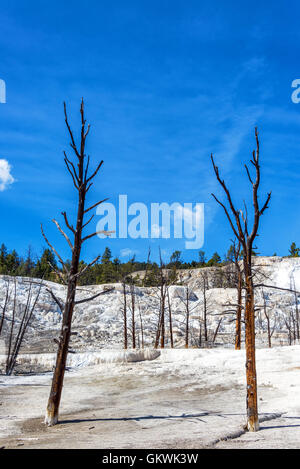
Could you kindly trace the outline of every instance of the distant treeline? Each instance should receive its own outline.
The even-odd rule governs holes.
[[[147,270],[147,285],[153,285],[157,284],[157,277],[159,274],[159,265],[155,262],[148,261],[142,262],[137,261],[134,256],[126,262],[122,262],[118,257],[113,258],[111,250],[106,247],[99,261],[85,272],[79,281],[81,285],[110,283],[122,281],[127,276],[134,272]],[[59,281],[58,275],[54,271],[60,271],[60,267],[54,255],[50,249],[45,248],[40,256],[33,256],[32,251],[29,247],[24,257],[18,255],[16,250],[9,251],[3,243],[0,248],[0,275],[23,276],[41,278],[46,280]],[[222,258],[216,251],[208,261],[203,250],[198,251],[198,259],[190,262],[186,262],[182,260],[182,252],[177,250],[173,252],[168,262],[164,262],[164,268],[176,270],[220,266],[233,262],[233,246],[230,246],[226,255]],[[299,257],[300,248],[297,248],[295,243],[292,243],[289,252],[289,257]],[[82,260],[80,264],[80,270],[85,267],[86,263]],[[257,255],[254,251],[252,255]],[[137,276],[136,281],[140,281]]]

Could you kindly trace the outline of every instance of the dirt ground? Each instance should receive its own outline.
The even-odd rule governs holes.
[[[48,428],[43,425],[43,415],[48,397],[51,374],[4,377],[0,377],[0,447],[11,448],[184,448],[199,448],[300,447],[300,442],[299,357],[299,347],[283,347],[264,354],[264,361],[258,359],[258,366],[260,414],[263,421],[261,431],[254,434],[244,433],[242,429],[245,418],[244,353],[230,350],[203,352],[187,354],[164,354],[156,360],[129,364],[104,364],[70,371],[66,375],[61,407],[60,423],[54,427]]]

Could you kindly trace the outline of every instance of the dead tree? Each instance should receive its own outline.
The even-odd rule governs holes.
[[[16,281],[15,279],[14,290],[14,294],[13,309],[9,339],[6,363],[6,370],[5,368],[6,375],[10,376],[14,370],[21,347],[26,333],[29,325],[32,319],[35,308],[39,298],[42,285],[43,285],[41,281],[36,295],[33,297],[32,289],[33,283],[29,281],[29,288],[26,303],[20,314],[21,319],[17,321],[16,317],[17,297]]]
[[[7,307],[10,300],[10,287],[9,278],[6,282],[6,291],[4,303],[2,307],[2,311],[0,323],[0,336],[3,328],[5,317],[6,317]]]
[[[295,308],[295,327],[296,337],[299,342],[300,339],[300,333],[299,314],[298,299],[298,295],[296,291],[294,292]],[[295,281],[294,276],[292,276],[291,283],[291,288],[294,290],[296,290]]]
[[[26,302],[24,306],[19,304],[17,300],[17,281],[14,277],[14,283],[13,292],[11,291],[9,278],[7,281],[5,300],[2,308],[2,312],[0,324],[0,335],[5,323],[8,334],[8,338],[6,354],[5,374],[9,376],[13,373],[17,360],[26,333],[32,320],[34,311],[39,297],[43,281],[39,282],[39,287],[35,296],[32,291],[32,287],[35,282],[29,280],[29,287]],[[8,315],[8,307],[13,294],[12,311],[11,315]]]
[[[189,346],[189,321],[190,317],[189,298],[189,289],[187,285],[186,290],[186,303],[185,301],[186,309],[186,319],[185,338],[185,348],[188,348]]]
[[[207,319],[208,313],[207,302],[207,298],[206,294],[208,287],[208,280],[207,273],[205,272],[201,274],[202,284],[201,283],[202,288],[203,300],[203,317],[201,321],[200,333],[199,346],[203,345],[202,344],[202,325],[203,323],[204,340],[207,346],[208,338],[208,332]]]
[[[181,301],[184,306],[184,311],[185,319],[184,323],[185,327],[185,348],[189,348],[190,325],[190,319],[192,311],[194,311],[198,306],[198,302],[193,306],[190,305],[191,299],[191,294],[190,290],[188,286],[185,287],[185,292],[183,297],[179,296],[179,297]]]
[[[223,317],[221,317],[218,322],[213,336],[212,343],[214,344],[216,340],[221,324],[223,320]]]
[[[270,320],[271,320],[269,312],[267,310],[267,304],[266,297],[264,293],[264,291],[262,291],[263,301],[263,307],[264,315],[266,319],[267,323],[267,327],[268,343],[268,347],[271,348],[272,346],[272,337],[274,333],[276,326],[276,320],[274,320],[274,323],[272,329],[271,327]]]
[[[126,279],[125,276],[122,280],[123,301],[122,309],[123,311],[123,323],[124,345],[124,349],[127,349],[128,347],[128,340],[127,321],[127,300],[126,283]]]
[[[129,308],[131,312],[131,323],[132,343],[132,348],[135,349],[136,347],[136,329],[135,312],[136,308],[135,295],[135,287],[134,282],[132,276],[130,278],[130,296],[131,300],[130,303]]]
[[[70,266],[69,268],[57,251],[47,238],[41,225],[42,234],[46,242],[61,264],[62,271],[56,270],[57,274],[67,286],[66,300],[63,306],[59,300],[57,303],[62,309],[62,320],[61,333],[58,342],[58,348],[55,367],[52,382],[47,408],[45,423],[49,426],[55,425],[58,421],[60,403],[71,333],[72,318],[75,305],[81,303],[94,299],[105,292],[105,291],[79,301],[75,301],[77,283],[79,278],[88,268],[96,263],[101,256],[97,256],[95,259],[80,270],[79,266],[82,244],[98,234],[97,232],[90,234],[84,235],[83,231],[92,220],[94,216],[93,214],[85,223],[84,217],[100,204],[108,199],[101,200],[86,208],[86,196],[93,184],[93,180],[99,171],[104,161],[102,161],[97,165],[95,170],[89,173],[90,157],[85,155],[86,140],[91,126],[86,124],[84,113],[84,103],[82,99],[80,109],[81,122],[80,141],[79,147],[76,143],[67,116],[66,105],[64,102],[64,109],[65,121],[70,138],[70,146],[74,153],[75,162],[68,158],[66,152],[64,152],[64,161],[67,169],[71,177],[76,190],[78,199],[77,204],[77,216],[75,228],[70,221],[65,211],[62,213],[66,226],[70,232],[70,236],[64,231],[56,220],[52,220],[69,245],[72,254]],[[108,236],[111,233],[105,232]]]
[[[141,343],[141,348],[144,349],[144,334],[143,317],[142,312],[144,312],[146,308],[145,307],[144,305],[141,305],[141,303],[138,296],[136,298],[136,303],[139,316],[139,324],[141,336],[141,341],[140,339],[140,335],[138,331],[139,349]]]
[[[253,207],[254,207],[253,224],[251,231],[249,230],[247,209],[244,203],[245,208],[244,212],[235,208],[229,191],[224,181],[220,176],[218,167],[216,166],[212,154],[211,158],[215,174],[226,195],[229,209],[213,194],[212,194],[215,199],[224,210],[230,225],[236,238],[241,244],[243,251],[243,260],[245,287],[246,291],[245,304],[245,334],[246,356],[247,403],[247,427],[249,431],[257,431],[259,427],[257,400],[257,384],[256,373],[255,350],[255,325],[254,288],[252,274],[252,263],[253,243],[257,236],[260,219],[267,208],[272,194],[268,193],[266,200],[261,209],[258,200],[258,192],[260,181],[259,146],[259,142],[257,128],[255,128],[256,148],[253,152],[251,162],[255,170],[255,179],[253,179],[247,166],[245,165],[247,175],[252,187]]]
[[[160,263],[159,268],[159,314],[156,335],[155,344],[155,348],[158,348],[159,342],[160,341],[161,348],[164,348],[165,344],[165,314],[166,304],[167,282],[167,278],[165,272],[164,273],[165,266],[163,262],[160,249],[159,250]]]
[[[170,340],[170,344],[171,348],[174,348],[173,330],[172,313],[171,300],[170,302],[169,288],[167,291],[167,299],[169,315],[169,322]]]
[[[173,271],[171,276],[166,270],[164,262],[163,262],[161,254],[161,250],[159,248],[159,256],[160,260],[158,280],[159,285],[158,289],[159,307],[159,314],[157,326],[155,342],[154,347],[158,349],[159,341],[161,348],[165,348],[166,330],[166,300],[168,296],[168,291],[170,286],[176,282],[177,276],[176,270]],[[172,338],[171,347],[173,343],[173,337],[172,320],[170,302],[169,304],[169,313],[170,335]]]

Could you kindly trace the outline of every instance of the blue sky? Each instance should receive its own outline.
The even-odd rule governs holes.
[[[62,102],[66,99],[74,132],[78,127],[78,112],[81,96],[85,98],[87,119],[92,126],[87,150],[95,163],[104,158],[104,164],[90,199],[91,203],[108,196],[115,203],[119,194],[127,194],[129,202],[205,202],[205,242],[203,248],[209,257],[216,250],[222,255],[226,252],[232,236],[222,211],[210,195],[212,191],[221,195],[210,164],[210,152],[214,153],[217,162],[234,194],[234,199],[240,207],[244,198],[248,199],[249,189],[243,166],[248,160],[254,147],[254,125],[258,126],[261,140],[262,196],[272,189],[270,209],[264,215],[257,244],[260,253],[286,255],[292,240],[300,245],[299,191],[300,105],[292,102],[292,81],[300,77],[299,3],[285,2],[191,1],[86,1],[1,1],[0,30],[0,78],[6,81],[7,103],[0,105],[0,158],[9,162],[15,182],[0,192],[1,224],[0,241],[23,254],[29,244],[39,254],[44,244],[40,231],[40,222],[63,255],[69,257],[68,248],[50,220],[65,209],[72,213],[74,194],[70,179],[64,167],[62,151],[68,148],[68,138],[64,124]],[[93,258],[109,244],[115,256],[135,250],[138,259],[144,259],[150,243],[154,255],[159,245],[167,258],[174,249],[184,250],[184,240],[101,240],[96,238],[87,245],[83,254],[86,259]],[[198,257],[195,251],[185,251],[184,258],[188,260]]]

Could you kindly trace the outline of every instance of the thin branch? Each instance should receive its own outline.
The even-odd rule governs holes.
[[[90,207],[86,209],[85,208],[84,214],[85,214],[100,204],[108,200],[108,198],[106,198],[96,203]]]
[[[115,232],[116,231],[108,231],[102,230],[97,232],[96,232],[86,236],[87,237],[82,238],[82,243],[87,240],[99,234],[105,234],[106,236],[110,236],[111,234]]]
[[[73,232],[73,234],[75,234],[75,230],[72,224],[71,226],[68,220],[66,212],[65,211],[60,213],[63,215],[66,225],[69,229],[69,230]]]
[[[61,264],[65,271],[67,271],[67,269],[64,262],[63,261],[61,257],[55,249],[48,240],[45,234],[44,233],[42,223],[41,225],[41,231],[43,236],[45,240],[48,245],[58,258]]]
[[[59,230],[66,240],[71,250],[72,252],[73,250],[73,246],[69,238],[66,234],[62,229],[59,224],[55,219],[52,219],[53,223],[57,226],[58,230]]]
[[[104,294],[109,293],[114,290],[116,289],[114,287],[107,290],[105,290],[88,298],[83,299],[75,302],[74,304],[76,305],[87,302],[91,301],[99,296]]]

